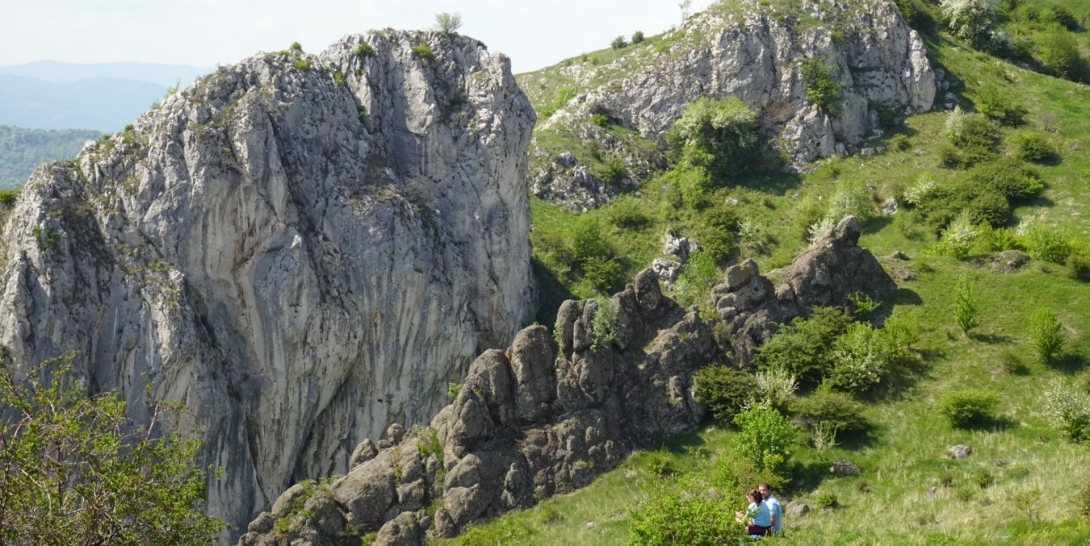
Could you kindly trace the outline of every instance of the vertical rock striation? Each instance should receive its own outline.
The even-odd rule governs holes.
[[[466,37],[386,31],[344,38],[317,57],[294,50],[259,55],[218,70],[140,117],[133,128],[86,146],[76,161],[39,169],[30,180],[3,231],[3,284],[0,288],[0,342],[22,370],[45,359],[75,351],[74,376],[95,391],[118,390],[139,419],[148,398],[184,401],[206,439],[205,461],[224,468],[222,479],[210,481],[210,509],[240,527],[296,480],[347,471],[351,450],[362,438],[377,437],[391,423],[426,423],[445,403],[446,386],[483,350],[505,345],[533,313],[526,155],[535,114],[510,73],[509,60]]]

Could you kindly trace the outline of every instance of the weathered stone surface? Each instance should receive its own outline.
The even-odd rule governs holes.
[[[957,444],[959,445],[952,446],[948,448],[947,453],[951,458],[956,459],[963,459],[969,457],[972,453],[972,449],[968,446],[961,444]]]
[[[377,448],[373,442],[370,439],[366,438],[359,443],[353,451],[349,461],[349,470],[353,469],[363,463],[375,457],[378,452]]]
[[[859,474],[860,470],[853,462],[845,459],[839,459],[834,461],[833,461],[830,467],[830,472],[839,477],[847,476],[851,476]]]
[[[799,518],[807,516],[810,512],[810,507],[804,503],[790,502],[785,507],[784,511],[787,516],[794,518]]]
[[[381,528],[373,544],[377,546],[416,546],[422,543],[423,537],[416,515],[407,511],[400,514]]]
[[[43,167],[30,179],[3,230],[4,282],[0,287],[0,342],[21,369],[72,351],[74,375],[96,391],[117,390],[138,418],[146,410],[145,385],[153,385],[151,398],[183,401],[206,436],[201,464],[223,465],[222,479],[210,479],[208,497],[212,511],[240,528],[296,480],[348,471],[352,449],[364,438],[379,438],[389,422],[424,423],[447,403],[444,386],[486,348],[505,346],[532,315],[534,304],[528,245],[529,201],[525,171],[534,112],[510,73],[509,60],[467,37],[388,31],[345,37],[320,55],[264,53],[218,70],[137,119],[133,130],[87,145],[75,162]],[[410,47],[429,43],[436,60],[421,60]],[[38,244],[34,234],[44,229],[55,236],[49,248]],[[354,50],[366,40],[375,53],[361,58]],[[333,70],[344,75],[344,86],[334,83]],[[305,58],[310,69],[292,67]]]
[[[651,270],[657,275],[658,279],[667,282],[671,282],[677,279],[681,273],[682,269],[682,264],[678,262],[660,258],[656,258],[651,265]]]

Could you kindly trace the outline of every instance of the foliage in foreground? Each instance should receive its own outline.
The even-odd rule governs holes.
[[[175,417],[179,408],[155,408],[151,426],[137,428],[125,416],[125,403],[110,395],[89,397],[81,386],[62,386],[69,367],[65,362],[49,384],[30,388],[13,383],[10,370],[0,370],[0,408],[4,409],[0,430],[0,543],[68,545],[77,544],[143,545],[148,544],[213,544],[224,527],[223,523],[203,513],[205,472],[192,464],[201,442],[174,431],[157,435],[159,428],[174,428],[162,420]]]
[[[696,546],[714,546],[737,543],[744,538],[741,527],[733,521],[731,515],[740,504],[723,497],[722,493],[711,488],[706,484],[694,480],[677,487],[671,487],[661,483],[652,491],[650,499],[632,512],[631,535],[625,546],[669,546],[681,544]]]

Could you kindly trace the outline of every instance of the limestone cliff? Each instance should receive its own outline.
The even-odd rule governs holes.
[[[557,80],[583,91],[541,123],[531,151],[539,166],[531,172],[532,189],[538,197],[560,201],[575,211],[598,206],[636,180],[644,179],[657,159],[629,135],[608,131],[592,122],[596,113],[651,140],[657,138],[699,97],[737,97],[757,112],[760,128],[770,143],[796,161],[804,162],[849,151],[883,132],[883,119],[932,109],[937,84],[922,39],[903,19],[896,5],[890,0],[804,0],[782,8],[755,1],[721,1],[654,41],[632,46],[608,65],[567,64],[520,77],[528,90]],[[819,60],[842,89],[838,112],[829,113],[808,100],[802,65],[806,59]],[[610,173],[614,182],[588,172],[587,165],[598,162],[625,166],[620,174],[615,167],[598,171]],[[591,147],[594,153],[563,157],[554,135],[563,135],[563,147]]]
[[[363,438],[376,437],[391,423],[426,423],[445,403],[447,381],[458,380],[479,352],[508,343],[533,312],[525,154],[535,117],[503,54],[491,54],[475,39],[431,33],[381,32],[343,38],[318,57],[294,50],[259,55],[218,70],[140,117],[130,129],[87,145],[75,161],[42,168],[30,179],[3,230],[3,284],[0,288],[0,341],[15,364],[24,367],[74,350],[74,376],[96,391],[117,390],[139,418],[148,384],[153,398],[184,401],[206,440],[205,461],[224,468],[222,479],[210,481],[210,510],[241,527],[298,479],[347,471],[351,449]]]

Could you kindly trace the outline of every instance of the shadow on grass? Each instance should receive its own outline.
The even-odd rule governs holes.
[[[665,449],[670,452],[676,454],[686,454],[691,452],[694,448],[698,448],[706,445],[705,440],[696,433],[686,435],[672,438],[662,443],[661,448]]]
[[[1018,427],[1018,423],[1010,418],[1004,417],[994,417],[996,418],[980,419],[955,427],[960,430],[984,432],[999,432],[1013,429]]]
[[[1049,363],[1050,368],[1064,373],[1069,375],[1077,373],[1083,370],[1086,366],[1086,358],[1082,355],[1074,353],[1068,353]]]
[[[1013,337],[997,334],[987,334],[977,333],[969,335],[970,339],[980,342],[994,345],[995,344],[1008,344],[1013,342]]]
[[[906,288],[899,288],[888,295],[883,303],[894,306],[899,305],[908,305],[915,306],[922,305],[923,301],[917,292]]]
[[[875,233],[892,224],[893,220],[892,216],[883,215],[869,219],[863,224],[863,233]]]
[[[800,176],[796,174],[784,173],[754,173],[743,176],[734,181],[733,185],[742,187],[748,189],[760,191],[780,196],[786,195],[788,191],[798,189],[801,185],[802,180]]]

